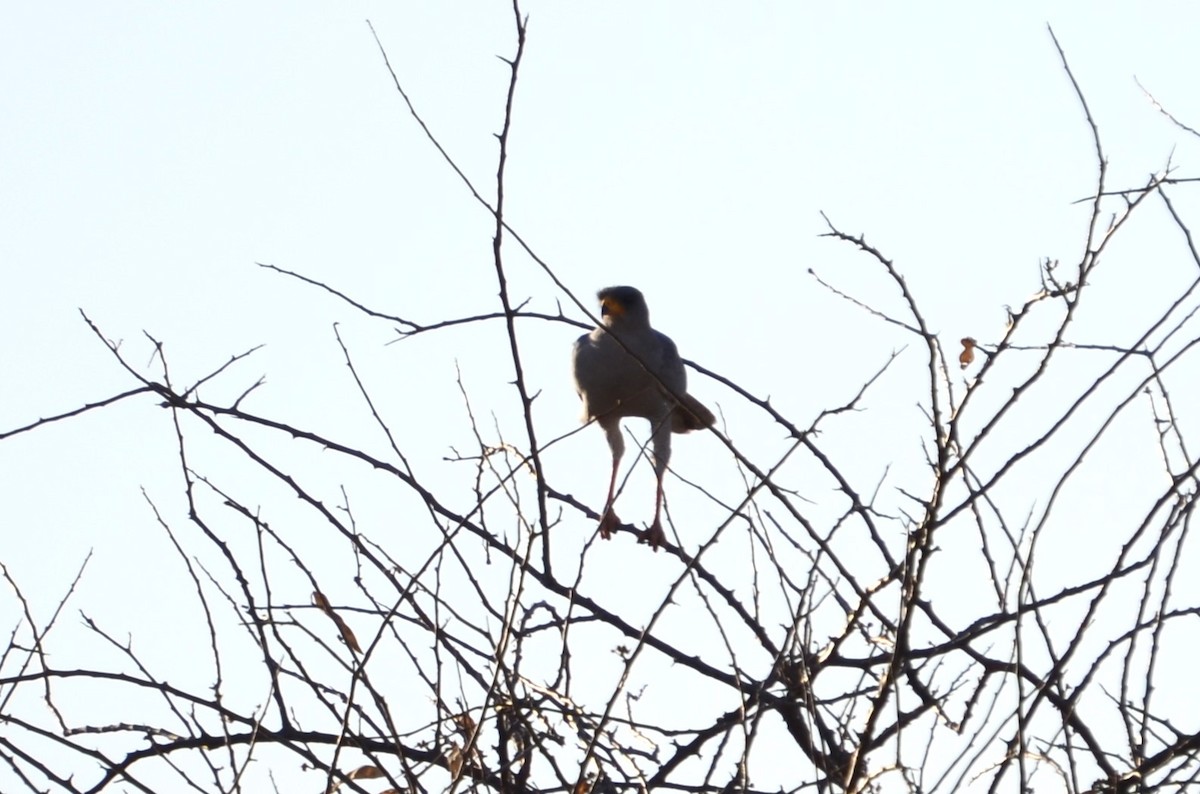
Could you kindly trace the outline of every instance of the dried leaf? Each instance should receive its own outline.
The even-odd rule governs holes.
[[[965,369],[974,361],[975,355],[974,350],[976,346],[976,341],[970,337],[965,337],[960,341],[963,346],[963,350],[959,356],[960,368]]]
[[[346,776],[349,780],[381,778],[385,776],[385,772],[378,767],[370,765],[364,765],[352,771]],[[342,786],[344,781],[336,781],[328,790],[328,794],[333,794]],[[400,794],[394,789],[389,789],[394,794]],[[387,792],[381,792],[381,794],[387,794]]]
[[[455,715],[452,719],[459,730],[468,740],[476,732],[476,724],[469,713],[465,712],[459,715]]]
[[[318,591],[314,591],[312,598],[314,605],[316,605],[332,619],[338,628],[343,640],[347,646],[360,655],[362,652],[354,634],[342,618],[332,608],[326,597]]]
[[[385,776],[384,771],[376,766],[367,765],[354,770],[347,776],[351,779],[365,779],[380,778]]]
[[[463,763],[463,758],[461,749],[456,745],[452,745],[446,755],[449,769],[453,779],[457,779],[461,771]]]
[[[354,634],[340,616],[334,614],[333,617],[340,630],[343,639],[350,648],[360,655],[362,652]]]

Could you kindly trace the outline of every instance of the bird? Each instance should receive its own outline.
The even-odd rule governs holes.
[[[625,448],[620,423],[623,418],[638,417],[650,420],[654,469],[657,483],[653,521],[639,536],[638,543],[648,543],[655,552],[665,541],[660,517],[663,498],[663,479],[671,454],[671,435],[710,427],[716,422],[712,411],[688,393],[686,372],[676,345],[669,337],[651,327],[648,308],[643,294],[632,286],[613,286],[598,291],[601,326],[577,339],[573,347],[573,373],[576,390],[583,403],[583,422],[595,421],[604,430],[613,461],[605,503],[598,528],[602,539],[608,539],[620,524],[613,507],[616,477]]]

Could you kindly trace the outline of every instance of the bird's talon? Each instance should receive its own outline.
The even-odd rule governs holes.
[[[665,535],[660,522],[656,522],[639,534],[638,541],[639,544],[648,544],[656,553],[666,542]]]
[[[612,535],[619,527],[621,522],[612,509],[610,507],[603,515],[600,521],[598,530],[602,539],[607,540],[611,539]]]

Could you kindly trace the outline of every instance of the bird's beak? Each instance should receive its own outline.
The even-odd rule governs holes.
[[[618,316],[624,313],[623,307],[615,301],[610,298],[606,298],[601,301],[600,311],[601,317],[613,317]]]

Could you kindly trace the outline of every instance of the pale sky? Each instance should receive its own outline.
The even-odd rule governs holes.
[[[1158,112],[1134,78],[1180,119],[1199,128],[1200,8],[1193,3],[579,3],[523,2],[530,23],[511,136],[506,219],[588,306],[597,288],[628,282],[645,292],[653,319],[689,357],[773,402],[803,427],[822,410],[845,403],[894,350],[911,345],[855,418],[827,439],[862,483],[921,476],[919,391],[912,339],[828,293],[807,272],[894,314],[903,310],[895,290],[872,261],[827,238],[821,213],[894,259],[948,351],[961,336],[997,340],[1006,312],[1037,290],[1041,259],[1077,260],[1084,241],[1096,159],[1088,126],[1046,26],[1052,26],[1097,122],[1110,164],[1109,189],[1133,188],[1171,161],[1181,176],[1196,176],[1200,143]],[[231,402],[262,373],[267,380],[244,407],[378,450],[382,444],[349,379],[331,325],[339,328],[400,432],[402,445],[436,481],[452,448],[468,454],[473,443],[455,380],[457,366],[481,423],[521,438],[503,325],[446,331],[391,345],[393,324],[369,320],[322,292],[255,266],[269,263],[323,281],[377,310],[423,323],[499,310],[489,219],[409,117],[367,24],[370,20],[399,79],[436,136],[486,196],[494,193],[495,146],[514,41],[511,9],[505,2],[64,3],[9,3],[0,20],[0,433],[133,386],[79,316],[82,308],[137,366],[156,373],[145,331],[164,343],[175,378],[187,384],[254,345],[266,346],[202,393],[212,402]],[[90,548],[95,554],[79,607],[106,617],[117,633],[155,633],[174,610],[164,541],[141,495],[142,486],[181,528],[178,463],[168,416],[145,399],[0,442],[0,558],[47,615]],[[1114,249],[1101,291],[1120,309],[1080,315],[1076,341],[1123,339],[1163,307],[1141,275],[1186,283],[1196,272],[1157,208]],[[527,370],[546,440],[575,428],[579,411],[567,368],[574,328],[524,325]],[[589,427],[546,456],[562,489],[598,504],[608,463],[600,432]],[[692,391],[729,412],[729,437],[749,451],[779,448],[782,435],[717,384],[692,374]],[[532,309],[585,319],[534,263],[509,247],[509,290]],[[691,437],[676,443],[676,467],[721,493],[742,486],[711,441]],[[649,475],[640,471],[623,502],[627,520],[649,520]],[[1126,505],[1102,485],[1086,522],[1119,515]],[[1,626],[16,624],[12,602],[0,599]],[[699,511],[681,487],[679,512]]]

